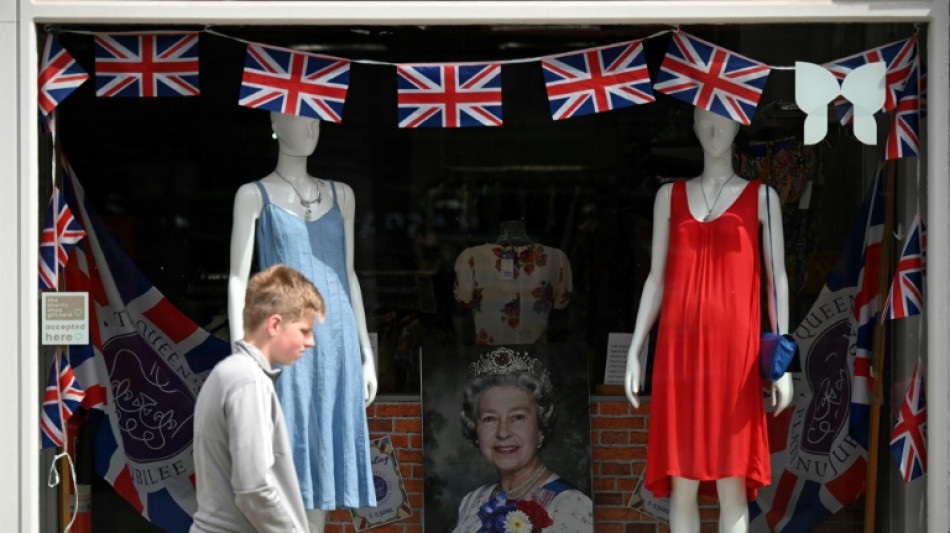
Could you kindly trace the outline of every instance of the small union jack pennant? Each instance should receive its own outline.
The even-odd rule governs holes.
[[[552,118],[556,120],[606,111],[655,101],[643,52],[642,40],[585,50],[572,53],[550,56],[542,58],[542,65]]]
[[[61,349],[57,348],[54,354],[49,376],[45,391],[41,416],[41,435],[42,447],[64,447],[66,422],[73,414],[85,397],[85,393],[75,378],[68,359],[63,353]]]
[[[41,113],[44,118],[51,114],[54,108],[90,77],[52,34],[48,34],[44,44],[39,70],[38,83],[38,101]]]
[[[340,123],[342,119],[343,108],[348,90],[350,62],[341,59],[252,43],[248,45],[238,105]]]
[[[898,101],[885,148],[885,159],[893,159],[919,155],[919,124],[922,111],[922,97],[920,92],[922,81],[920,74],[920,60],[919,56],[914,59],[914,64],[905,86]]]
[[[746,125],[750,124],[770,72],[770,67],[683,32],[672,33],[672,38],[653,87],[656,90]]]
[[[148,97],[195,96],[199,94],[198,33],[189,33],[95,34],[95,61],[97,97]]]
[[[893,110],[897,105],[900,96],[908,80],[914,61],[918,54],[917,38],[913,37],[906,40],[892,43],[843,58],[823,65],[841,81],[854,69],[869,63],[882,62],[886,64],[885,90],[886,98],[882,111],[887,112]],[[842,125],[852,124],[853,119],[853,107],[846,99],[839,97],[834,102],[836,111]]]
[[[501,67],[498,62],[481,64],[397,65],[398,115],[400,128],[435,127],[450,128],[484,126],[501,126],[502,120]]]
[[[64,198],[58,189],[54,187],[47,214],[47,220],[41,235],[39,269],[40,289],[58,289],[58,274],[61,268],[66,265],[71,248],[87,234],[74,217]]]
[[[923,308],[924,282],[926,271],[926,230],[918,214],[914,219],[906,242],[894,274],[889,294],[882,314],[881,321],[898,319],[920,314]]]
[[[927,453],[926,447],[927,433],[926,393],[920,362],[918,358],[906,396],[900,408],[897,422],[891,435],[890,442],[892,452],[899,465],[899,469],[905,482],[909,482],[926,473]]]

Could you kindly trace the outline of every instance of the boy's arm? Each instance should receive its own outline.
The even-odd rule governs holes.
[[[229,444],[232,461],[231,486],[235,495],[235,503],[238,508],[258,532],[288,533],[295,530],[291,508],[275,485],[273,476],[269,475],[275,462],[274,450],[272,445],[274,428],[267,405],[271,394],[256,381],[247,384],[232,392],[226,403],[226,410]]]

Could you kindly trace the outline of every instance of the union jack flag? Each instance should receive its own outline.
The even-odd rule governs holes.
[[[653,88],[686,102],[726,117],[746,125],[750,123],[771,69],[766,65],[750,59],[683,32],[674,32]]]
[[[884,208],[883,173],[885,166],[882,161],[878,168],[870,195],[865,224],[864,240],[853,310],[856,331],[854,372],[852,378],[851,403],[849,429],[850,435],[866,449],[868,448],[868,435],[870,415],[870,399],[874,381],[872,367],[873,338],[877,322],[879,289],[881,248],[885,215]]]
[[[198,33],[189,33],[95,34],[95,61],[97,97],[144,97],[195,96],[199,94]]]
[[[238,105],[340,123],[349,83],[350,62],[341,59],[252,43],[248,45]]]
[[[47,213],[47,220],[41,234],[39,268],[39,280],[41,289],[58,289],[58,276],[60,269],[66,265],[71,250],[86,234],[74,217],[72,212],[58,189],[54,186]]]
[[[483,126],[500,126],[502,122],[501,66],[497,63],[480,64],[397,65],[398,113],[400,128],[432,127],[444,127],[449,128]]]
[[[228,343],[214,337],[194,323],[146,279],[120,247],[91,206],[73,170],[64,162],[67,176],[63,181],[64,195],[89,235],[76,249],[63,274],[67,289],[90,293],[90,344],[69,348],[75,374],[86,389],[85,407],[94,407],[87,422],[93,433],[95,470],[144,517],[169,533],[187,533],[197,506],[194,484],[194,465],[192,457],[194,404],[200,388],[214,364],[231,352]]]
[[[886,98],[882,111],[887,112],[893,110],[897,105],[898,100],[909,78],[914,61],[918,54],[917,38],[913,37],[907,40],[891,43],[822,65],[833,73],[840,82],[853,70],[868,63],[882,62],[886,64],[885,88]],[[853,122],[853,109],[852,104],[840,96],[834,102],[836,111],[843,126]]]
[[[38,82],[38,101],[41,113],[44,118],[51,114],[56,106],[87,80],[89,76],[52,34],[48,34],[45,40],[39,69]]]
[[[885,159],[893,159],[919,155],[919,123],[923,107],[920,90],[922,83],[920,72],[920,56],[914,58],[914,64],[905,86],[897,103],[896,110],[885,148]]]
[[[54,354],[49,376],[45,391],[41,417],[41,437],[42,447],[64,447],[66,422],[73,414],[83,400],[85,395],[84,391],[75,377],[67,357],[65,357],[61,349],[57,348]]]
[[[882,313],[881,321],[897,319],[920,314],[923,308],[923,284],[926,273],[926,231],[918,213],[914,219],[912,226],[894,274],[889,294]]]
[[[920,362],[918,358],[906,397],[902,403],[896,424],[892,432],[890,439],[891,450],[899,465],[899,469],[905,482],[909,482],[919,477],[926,472],[927,454],[926,445],[927,433],[926,393]]]
[[[542,58],[542,64],[552,118],[556,120],[606,111],[655,101],[643,52],[642,40],[624,43]]]

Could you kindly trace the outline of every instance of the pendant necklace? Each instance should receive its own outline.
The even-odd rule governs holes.
[[[301,205],[305,210],[305,219],[310,220],[312,212],[310,205],[321,202],[322,195],[319,187],[319,183],[317,183],[317,193],[315,198],[311,200],[305,199],[290,180],[282,175],[279,171],[275,169],[274,172],[276,175],[290,186],[297,196]]]
[[[713,218],[713,212],[724,189],[728,184],[737,174],[733,173],[720,188],[711,208],[708,202],[702,182],[700,180],[700,187],[703,197],[705,206],[707,207],[707,213],[703,219],[703,222],[710,222]]]

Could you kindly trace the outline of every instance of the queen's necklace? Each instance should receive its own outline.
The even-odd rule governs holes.
[[[713,212],[724,189],[728,184],[737,174],[733,173],[720,188],[720,189],[711,207],[709,205],[702,182],[700,180],[700,187],[703,197],[705,206],[707,207],[707,213],[703,219],[703,222],[710,222],[713,218]]]
[[[526,481],[507,492],[507,496],[509,500],[517,500],[523,497],[528,491],[546,472],[546,467],[542,464],[538,466],[538,467]]]
[[[309,221],[312,213],[311,205],[315,203],[320,203],[322,196],[321,192],[319,188],[319,183],[317,183],[317,194],[315,198],[311,200],[308,200],[303,197],[291,181],[282,175],[279,171],[275,169],[274,173],[281,179],[289,185],[298,197],[301,206],[305,208],[305,218]]]

